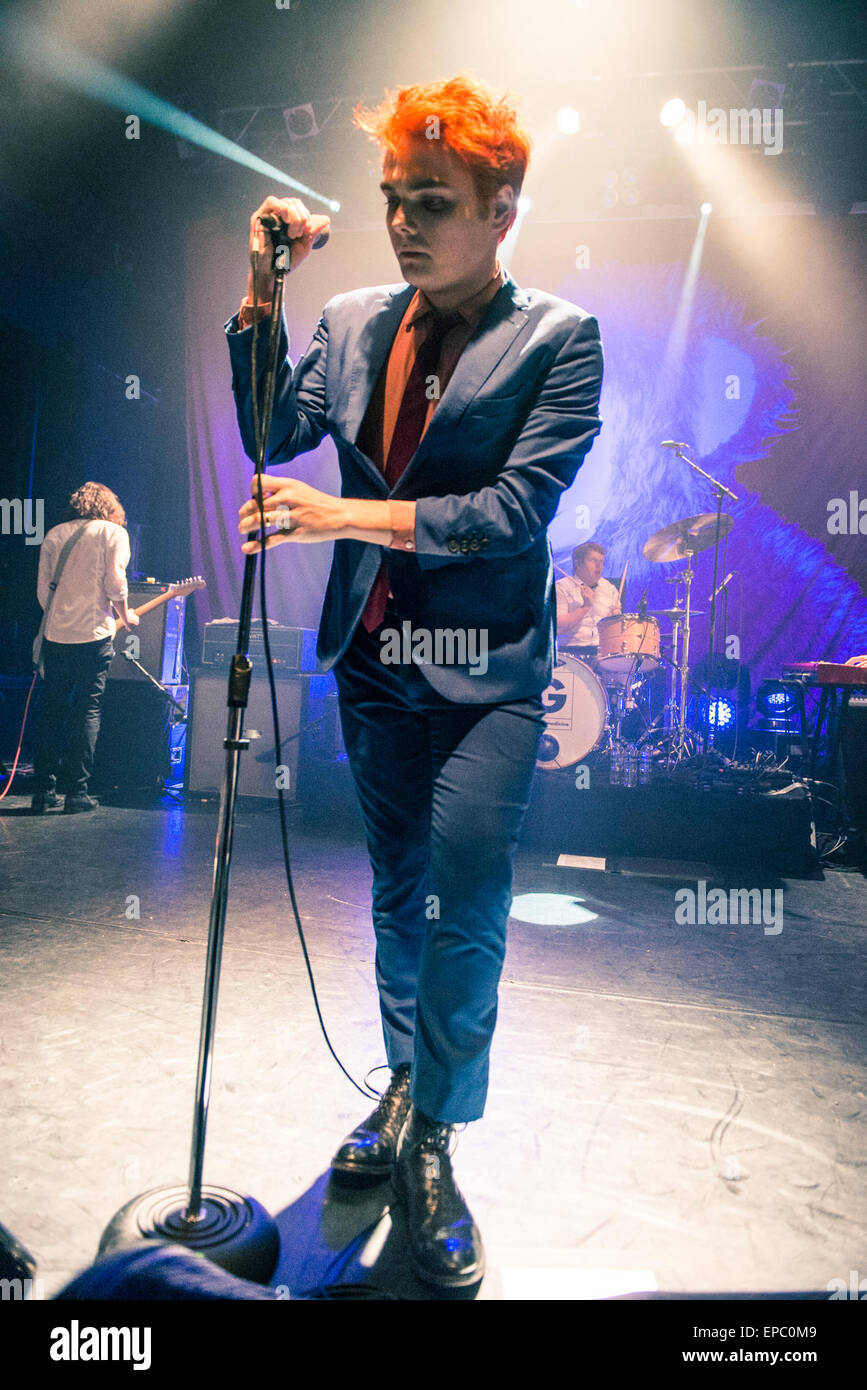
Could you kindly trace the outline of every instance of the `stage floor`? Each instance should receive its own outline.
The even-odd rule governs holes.
[[[678,1293],[816,1290],[866,1273],[864,958],[867,893],[862,873],[837,870],[799,881],[708,872],[708,885],[783,889],[781,931],[758,924],[677,924],[675,894],[697,879],[556,867],[554,855],[523,852],[516,865],[515,894],[561,893],[578,899],[589,920],[568,927],[511,922],[486,1116],[460,1134],[454,1171],[485,1238],[489,1264],[480,1299],[574,1299],[653,1288]],[[24,797],[2,802],[3,880],[0,919],[4,1123],[0,1137],[0,1219],[36,1256],[46,1298],[92,1260],[103,1227],[131,1196],[186,1177],[217,804],[103,806],[92,815],[31,817]],[[296,1295],[331,1274],[419,1301],[438,1296],[414,1279],[406,1259],[399,1208],[389,1216],[389,1184],[351,1193],[329,1183],[329,1159],[344,1136],[372,1107],[340,1074],[320,1035],[283,878],[276,807],[241,801],[237,818],[205,1171],[205,1181],[255,1195],[279,1220],[283,1254],[273,1281]],[[326,1024],[341,1060],[357,1079],[384,1059],[375,991],[367,857],[357,832],[331,836],[292,824],[294,879]],[[367,1227],[370,1232],[347,1263],[336,1258]]]

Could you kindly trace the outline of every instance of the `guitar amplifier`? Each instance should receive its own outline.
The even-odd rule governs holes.
[[[94,790],[155,790],[183,773],[183,764],[172,750],[186,724],[174,722],[179,717],[162,693],[143,678],[134,686],[117,681],[108,683],[101,703],[101,727],[95,753],[92,781]],[[170,693],[179,704],[186,707],[188,687],[170,686]]]
[[[285,626],[269,621],[268,632],[273,668],[288,672],[316,672],[316,630]],[[222,666],[227,670],[236,648],[238,627],[238,622],[229,618],[210,622],[205,625],[201,660],[203,666]],[[264,663],[264,642],[261,619],[255,619],[251,624],[248,653],[255,666]]]
[[[115,655],[108,672],[108,682],[119,680],[148,684],[147,679],[123,653],[127,652],[140,662],[151,675],[163,685],[179,685],[182,679],[185,597],[173,597],[144,615],[135,629],[127,630],[119,625],[115,638]],[[136,608],[168,591],[171,585],[150,580],[129,582],[128,607]]]
[[[192,692],[192,712],[187,739],[188,791],[216,794],[221,788],[225,764],[224,738],[226,733],[228,673],[202,669],[195,674]],[[244,719],[244,735],[251,745],[240,754],[238,795],[277,799],[276,763],[268,675],[260,666],[254,667]],[[299,734],[307,712],[309,678],[281,676],[276,685],[282,745],[281,762],[281,785],[287,802],[296,800],[298,791]]]

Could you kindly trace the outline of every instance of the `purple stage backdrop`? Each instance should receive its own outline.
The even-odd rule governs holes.
[[[524,226],[510,269],[519,284],[538,286],[583,306],[599,319],[606,359],[601,433],[549,531],[556,562],[568,568],[572,546],[594,537],[608,547],[606,573],[619,576],[628,561],[626,607],[633,610],[646,589],[650,609],[671,607],[675,588],[664,580],[681,566],[646,562],[641,547],[654,531],[681,518],[715,509],[709,485],[659,444],[667,437],[690,442],[694,459],[738,494],[718,577],[735,572],[721,616],[720,639],[736,637],[754,678],[777,675],[788,660],[844,659],[867,649],[867,480],[862,453],[867,421],[860,367],[867,348],[859,218],[777,217],[730,220],[718,230],[712,220],[680,350],[672,351],[672,327],[684,314],[682,289],[697,224],[687,219]],[[248,492],[252,468],[239,445],[222,324],[236,308],[245,283],[243,230],[230,236],[221,222],[197,225],[188,247],[187,360],[188,424],[193,569],[208,578],[208,592],[197,596],[199,619],[237,614],[242,566],[236,509]],[[329,244],[287,282],[287,318],[294,361],[304,352],[326,299],[350,288],[399,280],[384,231],[343,234],[337,229]],[[269,617],[283,622],[315,627],[329,570],[331,547],[286,544],[267,557]],[[314,452],[278,469],[332,492],[338,485],[335,449],[328,439]],[[711,587],[712,551],[697,556],[694,607],[707,611]],[[706,617],[695,628],[696,656],[707,651]],[[851,509],[864,500],[863,535]],[[836,499],[845,500],[847,521],[842,525]]]

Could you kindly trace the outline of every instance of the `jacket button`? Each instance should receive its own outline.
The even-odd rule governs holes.
[[[448,550],[453,553],[457,552],[459,548],[459,544],[456,538],[453,537],[448,540],[447,545]]]
[[[480,543],[478,539],[474,537],[471,541],[469,547],[470,551],[478,551],[480,548]]]
[[[466,553],[469,549],[469,542],[466,538],[462,538],[460,544],[460,548],[461,552]]]
[[[483,536],[481,540],[481,545],[483,548],[488,546],[490,543],[489,537]]]

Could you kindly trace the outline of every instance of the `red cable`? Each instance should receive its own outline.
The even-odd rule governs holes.
[[[6,786],[0,794],[0,801],[4,798],[10,789],[14,778],[20,756],[29,707],[38,672],[34,671],[26,702],[18,743],[13,764],[8,776],[8,781]]]

